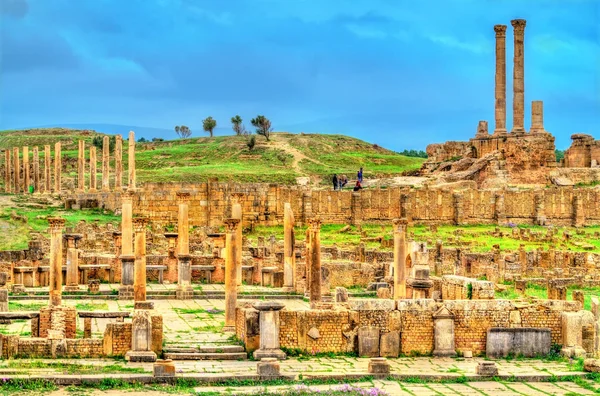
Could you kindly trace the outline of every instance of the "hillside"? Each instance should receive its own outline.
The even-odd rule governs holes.
[[[204,181],[209,177],[241,182],[274,182],[294,184],[297,177],[309,177],[313,183],[328,183],[333,173],[346,174],[351,180],[360,166],[364,167],[365,178],[375,178],[399,176],[405,171],[418,169],[424,160],[404,156],[372,144],[350,137],[337,135],[274,133],[269,143],[261,136],[256,136],[256,145],[252,151],[246,146],[246,137],[232,136],[205,137],[146,143],[136,143],[136,159],[139,182]],[[72,130],[60,128],[0,131],[0,150],[13,147],[34,146],[52,145],[59,140],[62,144],[63,165],[69,173],[65,175],[67,179],[76,175],[77,141],[84,138],[87,148],[91,144],[93,137],[101,133],[90,130]],[[127,167],[127,146],[125,142],[123,161]],[[122,134],[127,138],[127,130]],[[98,161],[102,160],[99,152]]]

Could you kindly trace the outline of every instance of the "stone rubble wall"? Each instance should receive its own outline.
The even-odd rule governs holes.
[[[494,282],[477,280],[476,279],[459,276],[450,275],[446,275],[442,277],[441,287],[442,297],[443,300],[462,300],[471,299],[475,300],[486,299],[493,299],[495,290],[494,287]],[[469,296],[469,289],[468,285],[471,285],[471,296]]]

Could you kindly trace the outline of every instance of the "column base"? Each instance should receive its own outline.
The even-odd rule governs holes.
[[[263,358],[275,358],[279,360],[285,360],[287,356],[281,349],[259,349],[254,351],[253,356],[255,360],[260,360]]]
[[[291,292],[295,291],[294,287],[292,286],[283,286],[282,289],[283,292]]]
[[[121,285],[119,289],[119,293],[118,298],[120,300],[130,300],[134,299],[134,292],[133,285]]]
[[[150,310],[154,309],[154,303],[149,301],[139,301],[134,303],[134,309],[137,310],[141,310],[139,309],[146,310]]]
[[[226,333],[235,333],[235,326],[224,326],[222,331]]]
[[[435,357],[454,357],[457,355],[455,350],[449,349],[447,350],[443,349],[441,350],[434,350],[432,354]]]
[[[64,289],[65,292],[73,292],[82,291],[83,289],[78,285],[66,285]]]
[[[12,289],[12,293],[18,294],[25,293],[26,293],[26,290],[24,285],[22,284],[13,284]]]
[[[505,129],[495,129],[493,133],[493,136],[502,136],[507,135],[507,130]]]
[[[572,347],[563,347],[561,350],[561,355],[565,357],[575,358],[584,357],[586,356],[586,352],[582,347],[578,346],[574,346]]]
[[[125,356],[125,360],[131,362],[154,362],[157,360],[157,356],[155,352],[151,351],[128,351]]]
[[[181,300],[186,300],[193,299],[194,293],[193,288],[190,286],[178,286],[176,290],[176,299]]]

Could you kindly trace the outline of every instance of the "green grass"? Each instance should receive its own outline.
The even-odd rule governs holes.
[[[581,290],[584,295],[584,310],[591,310],[591,298],[595,296],[600,296],[600,286],[596,287],[585,287],[569,286],[567,290],[567,300],[572,302],[572,290]],[[529,283],[528,284],[525,293],[525,297],[532,297],[540,299],[547,299],[547,287]],[[508,285],[506,290],[502,291],[496,291],[495,296],[498,299],[505,299],[512,300],[522,298],[515,290],[513,285]]]
[[[146,372],[143,368],[135,367],[127,367],[116,363],[108,365],[90,365],[74,363],[50,362],[35,360],[31,361],[23,360],[9,360],[6,367],[16,369],[22,370],[26,372],[30,371],[50,369],[63,374],[98,374],[121,373],[142,373]]]
[[[10,312],[21,311],[39,311],[41,308],[49,306],[47,302],[31,303],[21,303],[17,301],[9,301],[9,310]]]
[[[108,304],[105,302],[97,303],[87,302],[85,303],[77,303],[75,307],[77,311],[104,311],[108,310]]]

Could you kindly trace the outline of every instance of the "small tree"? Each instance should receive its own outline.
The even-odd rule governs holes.
[[[246,135],[247,133],[243,124],[242,123],[242,119],[239,115],[235,115],[237,116],[231,118],[232,128],[238,136],[241,135]]]
[[[270,134],[272,130],[271,124],[270,120],[262,115],[258,115],[257,117],[252,119],[251,123],[256,129],[256,134],[264,136],[268,142],[270,139]]]
[[[255,146],[256,140],[254,135],[252,135],[247,139],[246,144],[250,152],[251,151],[252,151]]]
[[[175,131],[180,138],[187,138],[191,136],[192,132],[189,127],[188,127],[184,125],[180,125],[182,126],[177,126],[175,127]]]
[[[213,138],[213,131],[217,124],[216,120],[215,120],[210,116],[203,120],[203,127],[204,131],[209,133],[211,138],[212,136]]]

